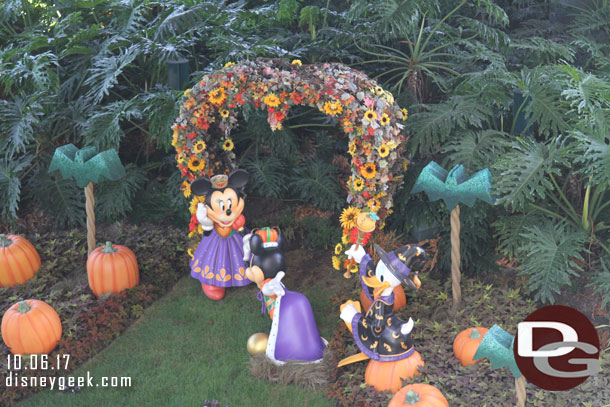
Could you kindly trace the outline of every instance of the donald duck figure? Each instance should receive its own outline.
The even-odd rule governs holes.
[[[421,283],[417,276],[419,271],[425,263],[426,255],[422,248],[412,245],[407,245],[393,251],[386,252],[375,244],[374,248],[380,259],[376,267],[370,255],[366,253],[362,246],[353,244],[346,253],[350,259],[354,259],[359,265],[360,278],[364,293],[372,299],[372,304],[363,315],[358,308],[360,304],[352,301],[347,302],[341,306],[341,318],[349,328],[361,353],[347,358],[340,362],[339,366],[367,359],[382,362],[395,362],[410,357],[415,351],[411,337],[411,332],[415,323],[411,318],[406,322],[395,316],[393,311],[394,297],[393,289],[402,284],[416,290],[420,287]]]

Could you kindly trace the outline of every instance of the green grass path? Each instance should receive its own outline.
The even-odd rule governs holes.
[[[130,376],[132,381],[131,388],[107,388],[99,387],[85,388],[75,394],[45,390],[20,403],[19,407],[74,406],[82,407],[95,406],[202,406],[205,399],[216,399],[233,407],[263,406],[268,407],[294,407],[299,406],[330,407],[334,404],[326,398],[324,391],[314,392],[297,387],[273,384],[250,377],[248,367],[249,355],[246,350],[246,340],[253,332],[269,332],[270,321],[267,315],[261,315],[255,286],[228,290],[226,298],[220,302],[213,302],[204,297],[199,284],[193,278],[185,277],[164,297],[147,309],[142,317],[108,347],[74,372],[73,376],[86,376],[88,370],[95,380],[104,376]],[[337,313],[329,312],[328,298],[332,295],[322,286],[314,286],[304,292],[311,301],[322,336],[329,338],[338,321]]]

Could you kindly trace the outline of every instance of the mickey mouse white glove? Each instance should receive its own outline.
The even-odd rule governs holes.
[[[348,257],[348,259],[352,259],[356,261],[359,264],[364,256],[366,255],[364,248],[360,245],[353,244],[345,253]]]
[[[250,234],[245,235],[242,240],[243,242],[243,250],[244,254],[243,259],[246,262],[250,260],[251,254],[250,241],[252,237],[252,233],[248,233]]]
[[[200,203],[198,203],[197,208],[196,217],[200,224],[201,224],[204,231],[210,231],[213,229],[214,225],[213,221],[209,218],[207,216],[207,209],[204,204]]]
[[[285,293],[284,287],[281,281],[285,274],[283,271],[280,271],[274,278],[265,284],[261,290],[264,295],[270,296],[275,295],[279,297],[284,295]]]
[[[409,318],[408,322],[403,324],[401,327],[401,334],[405,335],[409,334],[412,330],[414,325],[414,320],[413,322],[412,318]]]

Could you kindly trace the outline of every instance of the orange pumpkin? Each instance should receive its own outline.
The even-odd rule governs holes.
[[[459,333],[456,337],[453,344],[453,352],[463,366],[470,366],[481,361],[483,359],[473,360],[473,358],[484,336],[488,331],[488,329],[483,327],[471,327]]]
[[[14,304],[5,312],[2,319],[1,328],[2,337],[5,343],[13,354],[47,354],[53,350],[57,345],[62,335],[62,327],[60,319],[56,311],[49,305],[42,301],[32,299],[28,299]]]
[[[94,294],[99,297],[100,295],[108,293],[117,293],[126,289],[132,288],[139,283],[139,274],[137,261],[135,255],[129,248],[119,245],[114,245],[110,242],[106,242],[106,246],[94,249],[89,256],[87,262],[87,270],[89,285]]]
[[[15,235],[8,235],[0,234],[0,287],[11,287],[17,284],[22,284],[34,276],[41,264],[39,255],[34,247],[23,237]]]
[[[388,390],[392,392],[396,392],[402,387],[402,379],[407,379],[419,374],[418,369],[424,366],[424,362],[419,352],[415,351],[410,357],[396,361],[390,362],[383,362],[374,360],[370,360],[365,372],[365,381],[367,385],[373,386],[379,391],[383,391]]]
[[[278,237],[278,233],[277,229],[273,228],[262,228],[264,229],[257,230],[255,233],[260,236],[263,242],[277,242]]]
[[[449,403],[441,392],[434,386],[426,384],[411,384],[404,387],[395,394],[388,405],[388,407],[404,407],[408,406],[427,407],[448,407]]]
[[[393,310],[396,311],[400,309],[405,307],[407,302],[403,287],[400,285],[393,288],[394,297],[394,301]],[[360,301],[362,308],[366,311],[370,307],[372,303],[366,296],[363,290],[361,290],[360,297]]]

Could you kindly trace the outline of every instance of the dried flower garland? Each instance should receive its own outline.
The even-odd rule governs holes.
[[[176,160],[184,180],[181,188],[186,198],[191,198],[190,182],[200,176],[230,171],[235,165],[234,144],[229,134],[237,123],[238,112],[246,103],[265,111],[272,130],[281,129],[292,107],[302,105],[313,107],[334,118],[348,136],[352,173],[347,182],[349,207],[341,214],[340,222],[343,230],[342,242],[337,247],[351,243],[358,234],[354,228],[355,217],[362,211],[368,211],[381,229],[384,225],[384,219],[391,213],[393,192],[406,163],[401,154],[405,139],[401,132],[408,113],[396,104],[392,95],[363,73],[340,64],[322,64],[304,65],[299,61],[258,59],[237,63],[227,63],[224,68],[204,76],[193,88],[186,91],[180,109],[180,114],[173,126],[173,145],[176,150]],[[346,260],[343,253],[338,250],[332,261],[334,269],[347,268],[346,277],[357,270],[354,264]],[[202,232],[195,216],[197,204],[201,198],[192,197],[190,206],[191,218],[189,237]]]

